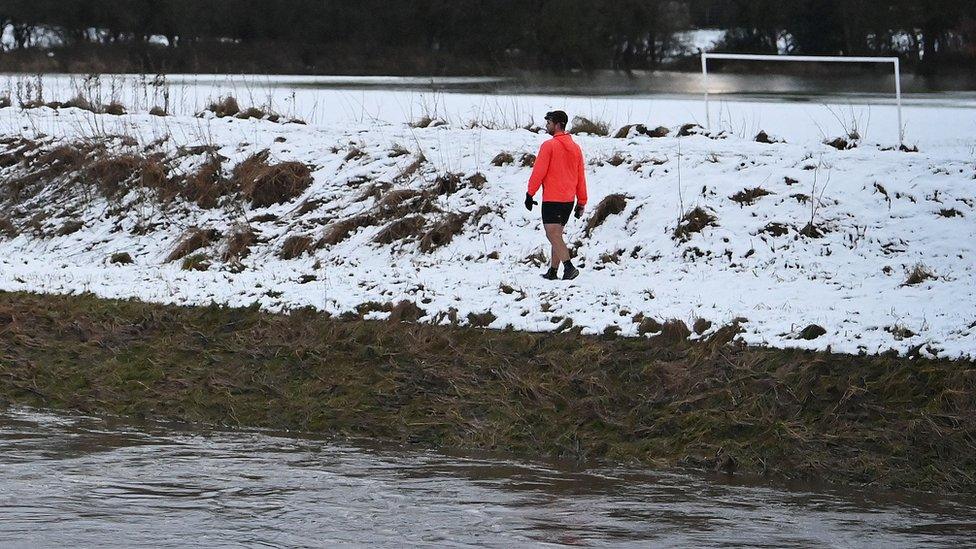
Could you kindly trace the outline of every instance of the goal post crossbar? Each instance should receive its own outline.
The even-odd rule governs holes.
[[[900,59],[896,57],[857,57],[835,56],[800,56],[748,54],[712,53],[701,53],[702,74],[707,127],[711,130],[709,103],[709,94],[707,60],[712,59],[741,60],[752,61],[773,61],[777,62],[792,61],[827,62],[866,63],[892,63],[894,67],[896,103],[897,105],[898,129],[899,146],[903,145],[904,137],[902,122],[902,114],[900,68]]]

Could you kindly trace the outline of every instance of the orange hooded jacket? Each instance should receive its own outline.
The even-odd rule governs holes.
[[[541,185],[543,189],[542,202],[577,202],[579,206],[587,203],[587,192],[582,151],[569,134],[561,131],[545,142],[541,146],[528,183],[528,194],[534,196]]]

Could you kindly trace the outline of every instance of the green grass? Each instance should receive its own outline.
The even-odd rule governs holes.
[[[747,347],[729,342],[736,329],[728,326],[706,341],[581,336],[577,328],[555,334],[354,320],[337,320],[309,309],[273,315],[255,308],[181,307],[76,296],[0,293],[0,399],[19,404],[142,417],[375,437],[433,447],[495,450],[526,456],[678,466],[923,489],[970,491],[976,487],[976,366],[971,362],[842,355]]]

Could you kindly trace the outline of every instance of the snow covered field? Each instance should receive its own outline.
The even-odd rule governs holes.
[[[676,137],[679,126],[704,119],[701,103],[692,99],[512,97],[382,91],[306,90],[291,95],[273,87],[285,115],[306,118],[308,125],[194,116],[219,89],[184,100],[177,116],[96,115],[77,109],[0,109],[0,138],[28,137],[40,146],[0,165],[0,212],[15,228],[0,238],[0,289],[51,292],[81,292],[175,303],[248,305],[257,302],[273,311],[307,305],[339,314],[361,308],[368,318],[386,318],[385,305],[409,300],[422,309],[421,321],[472,323],[543,331],[580,325],[586,333],[638,334],[642,319],[712,322],[705,334],[739,318],[745,342],[762,345],[876,353],[892,350],[949,357],[976,355],[976,109],[966,104],[950,107],[910,106],[906,109],[907,143],[919,146],[917,154],[889,150],[897,136],[892,107],[729,102],[722,105],[725,132]],[[215,146],[225,176],[250,155],[268,149],[268,163],[295,161],[311,166],[312,183],[287,203],[257,207],[228,195],[213,209],[179,200],[165,207],[130,180],[131,191],[105,198],[76,173],[37,183],[15,200],[9,188],[33,169],[30,160],[62,144],[95,137],[109,146],[106,154],[160,155],[170,173],[193,173],[211,158],[195,145]],[[584,274],[571,283],[541,280],[538,252],[548,253],[537,210],[529,214],[521,204],[529,169],[521,163],[547,136],[514,127],[536,121],[552,107],[610,122],[611,134],[624,122],[670,127],[664,138],[577,136],[587,158],[590,202],[586,216],[566,227]],[[214,230],[203,248],[207,270],[186,270],[167,257],[192,228]],[[232,236],[247,228],[257,236],[247,255],[238,261],[220,259]],[[585,226],[602,198],[622,194],[624,208],[587,231]],[[715,219],[699,230],[676,236],[680,217],[696,208]],[[857,148],[839,151],[820,142],[844,134],[856,124],[862,137]],[[308,248],[292,259],[282,259],[282,247],[295,236],[307,237]],[[446,125],[414,129],[405,123],[425,115],[446,120]],[[751,139],[760,128],[787,142],[766,145]],[[798,336],[811,323],[827,332],[809,341]],[[111,264],[110,256],[130,253],[132,264]],[[6,138],[0,156],[22,146]],[[129,98],[129,104],[148,109],[153,101]],[[261,104],[238,92],[241,105]],[[922,280],[907,284],[917,266]]]

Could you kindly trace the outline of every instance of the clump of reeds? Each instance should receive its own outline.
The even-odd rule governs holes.
[[[207,230],[200,228],[192,228],[186,232],[181,240],[165,259],[166,262],[170,262],[185,258],[194,252],[209,245],[219,238],[219,233],[214,229]]]
[[[446,217],[437,223],[421,238],[420,245],[421,252],[428,253],[451,242],[453,237],[461,233],[467,220],[468,216],[464,214],[449,213]]]
[[[500,167],[514,162],[514,158],[512,154],[507,152],[500,152],[489,162],[496,167]]]
[[[279,252],[278,257],[284,260],[289,260],[297,258],[305,254],[314,251],[315,247],[315,242],[311,237],[303,235],[291,235],[286,239]]]
[[[594,210],[593,214],[588,221],[586,225],[585,231],[588,237],[595,228],[603,224],[610,215],[618,215],[625,210],[627,202],[626,196],[618,193],[609,195],[600,201]]]
[[[128,252],[117,252],[110,255],[109,262],[112,264],[117,264],[124,265],[133,263],[133,260],[131,256]]]
[[[938,277],[927,267],[921,263],[916,263],[909,272],[903,286],[908,286],[920,284],[926,281],[935,279]]]
[[[373,241],[382,244],[390,244],[395,241],[411,238],[418,238],[422,236],[426,221],[423,216],[418,215],[414,215],[392,221],[385,227],[374,237]]]
[[[759,198],[772,194],[768,191],[760,187],[754,188],[747,188],[734,194],[734,195],[729,198],[742,206],[747,205],[751,205]]]
[[[225,263],[235,263],[246,257],[250,254],[250,248],[257,240],[255,233],[247,226],[236,228],[227,239],[221,258]]]
[[[204,109],[212,112],[219,118],[237,115],[241,110],[236,98],[229,96],[219,98],[218,100],[211,103]]]
[[[269,152],[265,150],[253,155],[236,166],[233,171],[232,182],[245,198],[250,201],[252,207],[263,207],[284,203],[301,195],[312,183],[311,170],[304,164],[292,161],[275,164],[268,164]]]
[[[207,256],[202,253],[195,253],[184,258],[181,264],[181,269],[187,271],[193,270],[194,271],[207,271],[210,267]]]
[[[609,125],[605,122],[590,119],[580,116],[574,116],[568,133],[573,134],[589,134],[599,136],[607,136],[609,133]]]
[[[371,226],[375,223],[374,217],[370,215],[359,215],[353,217],[334,222],[328,226],[318,242],[323,245],[336,245],[348,238],[352,233],[361,228]]]
[[[697,206],[684,214],[681,218],[674,232],[674,238],[681,241],[686,241],[691,238],[694,234],[699,233],[706,227],[711,226],[716,226],[716,217],[701,207]]]

